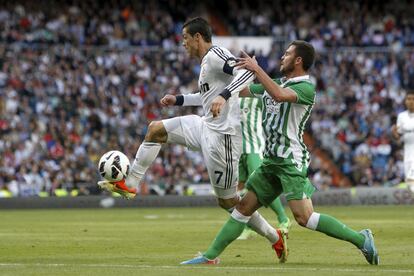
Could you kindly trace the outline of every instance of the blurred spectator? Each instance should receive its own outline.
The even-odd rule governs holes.
[[[199,108],[161,108],[157,101],[167,92],[188,93],[197,89],[198,63],[189,60],[180,48],[181,23],[189,16],[208,13],[221,19],[232,35],[271,35],[275,37],[275,46],[267,56],[260,52],[256,53],[258,62],[275,76],[279,68],[279,54],[277,44],[299,38],[311,41],[320,55],[312,73],[316,81],[318,93],[308,130],[354,185],[396,185],[403,179],[402,152],[388,138],[397,113],[402,110],[406,87],[414,87],[414,52],[405,46],[414,46],[413,2],[409,1],[379,3],[348,1],[338,10],[335,2],[315,1],[303,3],[230,1],[211,1],[202,6],[190,1],[111,1],[107,2],[85,1],[56,2],[44,1],[0,1],[0,81],[0,190],[7,190],[12,196],[54,195],[56,190],[77,190],[79,195],[98,193],[95,183],[98,178],[96,165],[102,153],[114,149],[121,150],[132,159],[146,132],[146,128],[150,120],[201,112]],[[166,145],[147,174],[142,194],[156,193],[156,185],[170,195],[182,191],[176,186],[210,182],[200,154],[188,151],[179,146]],[[310,177],[319,189],[329,189],[332,179],[329,171],[315,157],[311,164]],[[337,48],[342,46],[361,46],[366,48]],[[369,46],[390,46],[386,50]],[[224,8],[209,9],[212,4]],[[296,14],[306,14],[297,19]]]

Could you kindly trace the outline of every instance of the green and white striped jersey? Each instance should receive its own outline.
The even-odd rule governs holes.
[[[243,148],[242,153],[249,154],[253,153],[261,155],[263,153],[265,142],[262,126],[262,101],[258,98],[249,98],[245,97],[239,99],[240,103],[241,117],[241,123],[243,138]]]
[[[264,157],[279,157],[289,159],[298,169],[302,170],[303,166],[308,167],[310,159],[306,146],[303,141],[303,135],[305,124],[309,117],[314,104],[316,92],[315,86],[311,81],[309,75],[302,76],[289,79],[279,79],[274,81],[283,87],[288,87],[297,93],[297,103],[281,102],[276,102],[265,90],[262,84],[253,84],[249,86],[251,94],[262,96],[263,110],[263,119],[262,124],[266,142],[264,152]]]

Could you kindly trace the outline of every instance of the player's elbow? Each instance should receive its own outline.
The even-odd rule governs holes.
[[[273,95],[272,98],[277,102],[283,102],[284,101],[284,97],[283,97],[280,95]]]

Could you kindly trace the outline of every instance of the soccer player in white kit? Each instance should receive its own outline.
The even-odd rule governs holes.
[[[201,66],[198,84],[199,92],[188,95],[166,95],[160,100],[163,106],[179,105],[184,106],[203,106],[204,116],[192,115],[177,117],[160,121],[151,122],[144,141],[139,148],[129,174],[126,180],[111,183],[107,181],[97,183],[103,188],[109,191],[114,191],[128,198],[135,196],[137,186],[158,154],[162,143],[173,143],[183,145],[192,150],[201,151],[205,161],[212,186],[218,199],[218,205],[230,212],[239,201],[237,190],[238,178],[238,166],[242,145],[242,139],[238,93],[254,80],[254,74],[244,69],[235,69],[236,59],[227,49],[212,45],[211,38],[211,28],[203,18],[195,18],[186,22],[183,26],[183,45],[189,55],[200,60]],[[273,244],[284,239],[284,234],[267,223],[260,214],[256,212],[247,224],[255,231],[266,238]],[[206,258],[205,263],[211,262]]]
[[[392,131],[394,137],[399,141],[401,137],[404,145],[404,167],[405,181],[409,186],[412,191],[414,191],[414,90],[412,90],[407,93],[405,100],[405,103],[407,110],[400,113],[397,118],[397,123],[393,126]]]

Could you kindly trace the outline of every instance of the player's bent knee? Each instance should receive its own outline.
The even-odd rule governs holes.
[[[305,214],[299,213],[295,213],[293,214],[295,219],[300,226],[306,227],[307,224],[309,219],[309,216]]]
[[[244,201],[240,201],[236,208],[239,212],[245,216],[251,216],[254,212],[255,210],[252,209],[250,205],[246,204],[246,202]]]
[[[161,143],[165,143],[167,140],[167,134],[166,130],[162,121],[153,121],[149,124],[148,129],[148,131],[145,137],[145,141],[148,142]]]
[[[238,197],[236,198],[224,199],[218,198],[218,203],[220,207],[226,210],[228,210],[236,206],[239,200]]]

